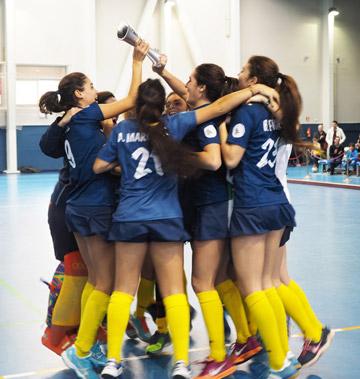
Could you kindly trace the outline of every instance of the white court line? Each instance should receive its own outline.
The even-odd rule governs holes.
[[[0,379],[7,379],[20,378],[36,376],[53,373],[62,371],[68,368],[65,367],[58,367],[60,368],[55,368],[42,370],[23,373],[6,375],[0,376]],[[354,326],[352,327],[338,328],[332,329],[336,332],[334,333],[351,331],[355,330],[360,329],[360,326]],[[129,357],[123,359],[123,361],[133,361],[147,359],[152,358],[147,355],[143,355],[139,356]],[[196,348],[189,349],[189,353],[209,350],[209,347],[202,347]],[[303,337],[302,334],[293,334],[290,338],[299,338]],[[172,355],[172,353],[163,353],[164,356],[168,355]]]
[[[16,374],[12,374],[8,375],[0,376],[0,379],[10,379],[17,378],[30,377],[40,375],[48,374],[62,371],[66,369],[68,369],[64,366],[62,367],[54,368],[35,371]],[[152,357],[146,355],[142,355],[140,356],[128,357],[123,359],[124,362],[128,361],[132,361],[148,359]],[[196,352],[209,350],[209,347],[199,347],[201,348],[197,348],[189,349],[189,352]],[[164,353],[160,355],[167,356],[167,355],[171,357],[172,353]]]

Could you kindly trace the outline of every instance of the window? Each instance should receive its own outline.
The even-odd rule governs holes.
[[[18,65],[16,69],[16,105],[23,106],[28,106],[37,105],[41,96],[46,92],[49,91],[57,90],[58,84],[60,80],[66,73],[66,66],[38,66]]]

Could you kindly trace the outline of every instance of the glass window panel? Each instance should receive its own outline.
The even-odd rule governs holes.
[[[37,104],[39,99],[38,96],[38,90],[37,81],[35,80],[17,80],[16,83],[16,104],[19,105],[32,105]]]
[[[38,99],[45,93],[48,91],[55,91],[59,88],[58,87],[59,80],[39,80],[38,83]]]

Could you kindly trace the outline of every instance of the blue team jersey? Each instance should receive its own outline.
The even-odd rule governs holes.
[[[139,126],[136,120],[124,120],[115,127],[107,143],[99,153],[97,157],[108,162],[118,161],[122,169],[120,189],[120,199],[119,204],[113,216],[113,221],[118,222],[155,220],[177,218],[182,217],[182,212],[179,203],[177,189],[177,175],[164,174],[159,158],[151,151],[146,134],[139,132]],[[184,112],[171,116],[165,116],[163,120],[168,131],[172,138],[179,141],[192,129],[196,127],[195,112]]]
[[[277,204],[282,204],[288,202],[282,186],[275,174],[275,169],[277,150],[280,136],[279,133],[280,125],[272,116],[265,106],[255,103],[253,104],[243,105],[236,109],[232,114],[228,139],[228,143],[238,145],[246,149],[244,155],[239,164],[233,171],[235,196],[234,201],[234,207],[253,207]]]
[[[199,178],[192,178],[185,181],[184,186],[191,186],[191,199],[186,199],[191,201],[194,206],[200,206],[224,201],[228,200],[228,190],[226,180],[226,169],[223,164],[217,171],[204,170]],[[196,129],[192,131],[184,138],[184,142],[191,147],[192,151],[199,152],[203,151],[206,146],[213,143],[220,144],[220,139],[218,130],[219,126],[224,119],[224,116],[219,117],[199,125]],[[196,109],[209,105],[207,104],[197,108]]]
[[[92,167],[98,152],[106,142],[106,138],[101,128],[100,122],[104,117],[97,103],[95,102],[75,115],[66,127],[65,134],[65,142],[64,146],[69,168],[69,177],[70,183],[73,188],[66,203],[76,206],[112,206],[114,202],[114,189],[112,181],[109,174],[104,174],[96,175],[93,171]]]

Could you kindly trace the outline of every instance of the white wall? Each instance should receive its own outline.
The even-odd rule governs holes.
[[[279,65],[282,72],[292,75],[297,81],[304,100],[304,107],[301,122],[316,123],[321,120],[321,62],[322,2],[309,0],[240,0],[240,39],[241,61],[243,65],[252,54],[266,55],[274,59]],[[198,46],[200,63],[209,62],[216,63],[223,67],[228,75],[235,75],[239,72],[241,64],[234,72],[232,39],[229,35],[229,0],[181,0],[181,4],[192,33],[194,46]],[[132,3],[109,0],[97,0],[97,59],[98,85],[103,89],[115,90],[122,67],[130,48],[116,39],[114,30],[118,20],[122,19],[137,27],[145,1],[137,0]],[[169,58],[169,63],[172,72],[185,81],[195,65],[189,53],[184,35],[177,18],[174,17],[171,32],[171,45],[169,51],[165,51]],[[145,37],[157,47],[160,43],[158,33],[160,19],[158,6]],[[153,76],[148,63],[144,71],[144,77]]]
[[[335,18],[335,46],[334,50],[335,60],[335,65],[334,69],[335,73],[335,118],[340,122],[360,122],[360,97],[359,93],[360,83],[360,24],[359,20],[360,10],[360,0],[336,0],[335,4],[341,14]]]
[[[99,90],[107,90],[115,92],[124,65],[127,57],[133,49],[127,44],[118,40],[117,35],[117,28],[121,21],[126,21],[136,29],[140,19],[146,0],[119,1],[117,0],[96,0],[96,23],[97,27],[96,42],[97,75],[96,88]],[[151,34],[145,36],[150,42],[154,42],[155,35]]]
[[[277,62],[282,73],[293,76],[299,87],[304,103],[301,122],[316,123],[321,119],[321,10],[321,1],[305,0],[300,1],[294,0],[241,0],[241,32],[242,60],[243,64],[252,55],[264,55],[273,59]]]
[[[15,4],[15,60],[16,64],[47,65],[64,65],[68,67],[68,72],[75,71],[81,71],[87,74],[92,80],[96,79],[96,70],[95,37],[96,33],[95,12],[95,0],[14,0]],[[44,124],[44,120],[37,110],[33,108],[18,108],[16,116],[17,125],[35,124]]]
[[[119,81],[119,77],[128,54],[132,51],[130,47],[116,38],[116,27],[122,19],[131,25],[137,30],[145,4],[147,0],[134,0],[130,2],[122,2],[115,0],[97,0],[96,5],[97,35],[97,85],[99,89],[115,90]],[[229,39],[226,35],[226,18],[228,10],[228,0],[212,0],[209,7],[209,0],[181,0],[181,8],[192,32],[192,43],[199,47],[200,63],[210,62],[219,64],[230,74],[236,74],[236,72],[229,73],[228,69],[231,65],[230,59],[231,55]],[[187,81],[190,74],[195,65],[188,50],[185,37],[175,11],[173,11],[173,20],[170,31],[171,35],[170,39],[171,43],[168,51],[163,51],[168,57],[170,70],[181,79]],[[146,31],[142,37],[149,41],[153,47],[160,48],[160,8],[159,3],[155,10],[154,15]],[[144,66],[144,78],[156,76],[151,69],[149,60]],[[206,9],[206,17],[203,16]]]
[[[16,4],[16,64],[67,65],[69,71],[83,71],[93,80],[98,90],[116,90],[119,84],[123,67],[132,48],[116,38],[116,27],[122,19],[137,27],[144,9],[151,0],[60,0],[13,0]],[[294,77],[299,85],[304,101],[302,122],[316,123],[321,120],[321,76],[322,0],[240,0],[240,48],[242,65],[252,54],[261,54],[269,56],[278,62],[281,71]],[[229,35],[229,5],[231,0],[180,0],[193,42],[196,47],[200,62],[194,62],[187,47],[185,35],[174,12],[168,54],[171,71],[185,82],[196,63],[212,62],[221,65],[228,75],[235,75],[241,68],[234,69],[234,48],[231,44],[233,36]],[[336,116],[339,122],[360,122],[359,97],[356,92],[359,85],[358,63],[360,56],[360,26],[356,16],[360,13],[360,0],[337,0],[335,4],[342,10],[335,23],[335,57],[341,58],[336,67]],[[155,47],[160,47],[160,6],[158,5],[143,36]],[[17,120],[18,125],[47,123],[50,121],[41,119],[36,109],[18,109]],[[155,76],[148,61],[144,66],[144,77]],[[130,68],[126,73],[124,88],[129,88]],[[4,123],[0,111],[0,126]]]
[[[95,0],[90,0],[16,0],[16,5],[16,58],[16,64],[42,64],[67,65],[70,72],[76,70],[84,72],[93,78],[96,72],[95,51],[95,35],[96,31],[95,18]]]

